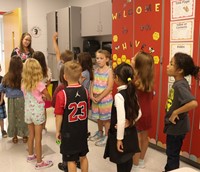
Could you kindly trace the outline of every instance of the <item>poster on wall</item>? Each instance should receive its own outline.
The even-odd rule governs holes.
[[[194,18],[195,14],[195,0],[171,0],[171,20],[178,20],[183,19]]]
[[[172,56],[173,57],[175,53],[180,52],[182,52],[190,55],[191,57],[193,54],[193,42],[179,42],[175,43],[170,43],[170,60]]]
[[[188,54],[192,57],[193,55],[193,42],[178,42],[176,43],[170,43],[170,56],[169,61],[170,61],[172,57],[173,57],[175,53],[180,52]],[[186,79],[188,82],[190,86],[191,84],[191,77],[189,76],[187,76]],[[169,80],[169,82],[172,82],[170,83],[174,82],[174,78],[172,77],[170,77]]]
[[[170,41],[193,41],[194,27],[194,19],[190,19],[192,20],[185,20],[170,22],[170,29],[171,27],[170,36]]]

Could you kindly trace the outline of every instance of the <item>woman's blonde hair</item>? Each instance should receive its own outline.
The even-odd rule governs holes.
[[[37,60],[32,58],[28,58],[24,64],[22,75],[22,84],[24,88],[25,91],[30,92],[36,88],[37,84],[41,81],[42,81],[43,77],[42,69],[41,66]]]
[[[142,51],[143,52],[138,52],[135,57],[135,72],[137,80],[135,82],[136,87],[141,90],[144,91],[148,91],[146,92],[152,91],[154,83],[154,61],[152,55],[149,53],[144,52]]]

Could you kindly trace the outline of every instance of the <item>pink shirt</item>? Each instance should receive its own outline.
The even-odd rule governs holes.
[[[35,89],[35,90],[32,91],[32,94],[36,99],[38,103],[44,103],[44,100],[42,98],[42,93],[45,88],[46,88],[45,83],[41,82],[39,82]],[[25,96],[26,92],[24,91],[24,87],[22,85],[22,90]]]

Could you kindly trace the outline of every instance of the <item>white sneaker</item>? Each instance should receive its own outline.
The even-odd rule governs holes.
[[[103,136],[102,139],[98,140],[100,141],[95,142],[96,147],[97,146],[104,147],[106,144],[107,140],[107,136]]]
[[[137,165],[137,166],[133,164],[132,167],[131,172],[139,172],[139,165]]]
[[[138,163],[139,168],[145,168],[145,164],[143,159],[139,159],[139,165]]]
[[[90,137],[89,138],[90,141],[96,141],[102,138],[103,134],[102,132],[98,131],[96,131],[94,135]]]

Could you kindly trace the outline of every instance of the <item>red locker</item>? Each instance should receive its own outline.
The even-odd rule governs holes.
[[[168,88],[172,83],[168,78],[166,71],[166,69],[172,55],[174,43],[178,45],[183,43],[192,45],[191,52],[194,62],[200,66],[200,6],[199,2],[192,0],[185,1],[179,0],[163,1],[165,0],[147,0],[143,1],[139,0],[113,0],[113,7],[112,11],[113,23],[113,58],[113,67],[122,62],[125,62],[129,63],[132,56],[143,47],[144,51],[148,52],[150,50],[155,52],[151,53],[154,57],[155,65],[155,94],[152,102],[153,126],[149,133],[150,142],[160,147],[165,148],[165,140],[166,136],[163,132],[164,125],[165,107],[168,94]],[[200,164],[200,149],[198,149],[200,141],[200,104],[199,107],[189,113],[190,114],[191,132],[188,133],[184,141],[182,149],[182,155],[193,162],[197,163],[198,167]],[[174,39],[172,31],[173,23],[185,21],[188,20],[194,23],[194,28],[192,29],[191,40],[182,41]],[[198,82],[192,78],[191,83],[191,90],[198,102],[200,99],[200,81]],[[176,9],[171,8],[175,4],[176,8],[181,4],[181,10],[192,14],[187,18],[178,18],[180,8]]]

